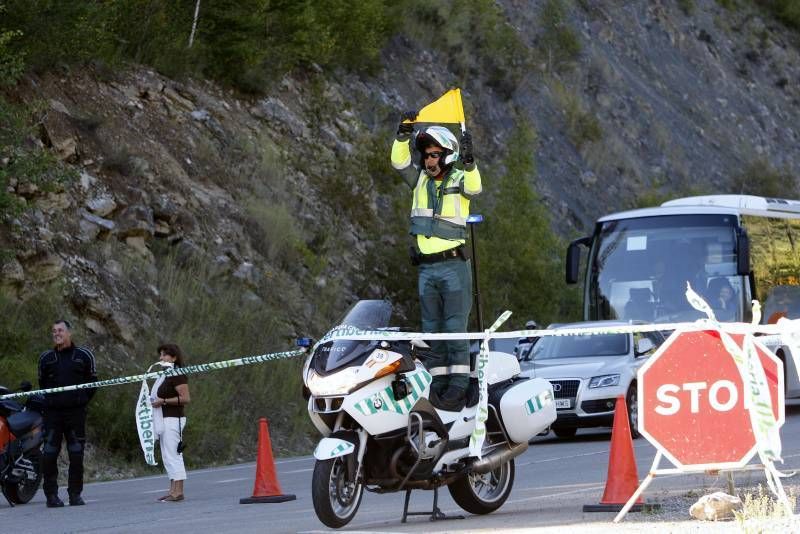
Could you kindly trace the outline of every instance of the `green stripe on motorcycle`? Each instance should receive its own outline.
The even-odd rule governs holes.
[[[422,373],[417,373],[413,375],[412,376],[417,383],[417,385],[422,389],[420,390],[424,390],[425,386],[425,382],[424,384],[423,379],[420,375]]]

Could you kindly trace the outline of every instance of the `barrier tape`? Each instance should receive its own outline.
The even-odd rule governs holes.
[[[750,416],[759,455],[766,468],[768,484],[787,509],[792,510],[779,479],[784,476],[774,466],[774,460],[782,461],[780,457],[781,444],[774,419],[769,422],[763,407],[771,405],[762,366],[753,363],[758,361],[752,334],[759,333],[769,336],[779,336],[781,343],[789,347],[796,367],[800,369],[800,319],[793,320],[782,318],[774,325],[760,325],[760,306],[754,301],[753,323],[721,323],[717,321],[711,308],[687,283],[686,297],[695,309],[706,314],[708,318],[692,322],[606,326],[586,328],[566,328],[555,330],[521,330],[506,332],[494,331],[508,318],[509,312],[504,313],[492,327],[481,333],[402,333],[395,330],[367,330],[349,325],[340,325],[330,330],[309,352],[304,349],[252,356],[219,362],[214,362],[83,384],[1,395],[0,400],[17,398],[35,394],[44,394],[119,385],[165,376],[185,375],[290,358],[306,354],[310,357],[321,343],[338,340],[396,341],[431,340],[482,340],[481,360],[488,361],[488,340],[495,338],[502,339],[530,337],[592,335],[678,330],[699,331],[712,329],[718,331],[726,348],[736,363],[744,382],[749,385],[745,392],[750,400]],[[731,333],[745,336],[741,348],[730,337]],[[480,432],[472,434],[469,446],[479,439]],[[775,338],[760,338],[765,342]]]
[[[711,307],[687,284],[686,298],[693,307],[707,315],[709,325],[719,332],[720,338],[727,351],[733,358],[743,384],[745,405],[747,408],[759,458],[765,469],[765,475],[769,487],[791,516],[793,509],[779,479],[786,475],[777,470],[774,461],[784,462],[781,456],[782,446],[778,426],[773,413],[771,396],[763,366],[760,361],[752,332],[746,333],[743,338],[741,348],[727,332],[723,331]],[[761,319],[761,310],[759,302],[755,300],[752,303],[752,325],[757,325]]]
[[[344,340],[379,340],[394,341],[433,340],[472,340],[507,339],[527,337],[569,336],[605,334],[625,334],[630,333],[675,330],[679,328],[689,331],[700,331],[709,329],[707,324],[695,322],[608,326],[585,328],[566,328],[555,330],[519,330],[506,332],[456,333],[401,333],[394,330],[367,330],[348,325],[340,325],[332,329],[314,345],[313,349],[309,352],[304,349],[251,356],[218,362],[211,362],[162,371],[116,378],[89,383],[0,395],[0,400],[20,398],[35,394],[46,394],[127,384],[146,379],[156,378],[162,374],[169,376],[195,374],[209,371],[290,358],[313,353],[317,346],[329,341]],[[792,320],[781,318],[776,325],[750,325],[742,323],[719,323],[719,330],[734,334],[762,333],[773,336],[779,336],[790,349],[796,365],[800,369],[800,319]],[[762,342],[770,338],[761,337]]]
[[[147,382],[147,378],[143,379],[136,405],[135,412],[135,417],[140,444],[147,464],[152,466],[156,466],[157,462],[155,458],[155,442],[158,438],[155,419],[155,410],[161,408],[153,408],[150,398],[150,391]],[[148,374],[154,366],[159,366],[169,368],[173,368],[174,364],[166,362],[158,362],[148,367]]]
[[[13,393],[0,396],[0,400],[24,397],[35,394],[46,394],[127,384],[164,376],[188,375],[202,373],[210,371],[291,358],[306,354],[306,349],[298,349],[298,350],[264,354],[217,362],[213,362],[182,367],[176,367],[164,371],[152,372],[88,383],[37,390],[25,392]]]
[[[488,394],[487,367],[489,359],[489,349],[488,345],[489,339],[487,338],[482,343],[476,367],[478,377],[479,391],[479,399],[476,411],[475,426],[470,437],[470,454],[482,458],[482,447],[485,440],[486,432],[485,422],[488,417]],[[511,316],[511,312],[507,310],[485,331],[489,334],[493,333]]]

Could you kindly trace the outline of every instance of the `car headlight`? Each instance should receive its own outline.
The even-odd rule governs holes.
[[[604,375],[600,376],[592,377],[589,383],[589,388],[596,388],[616,386],[619,385],[620,379],[620,374],[611,374],[609,375]]]

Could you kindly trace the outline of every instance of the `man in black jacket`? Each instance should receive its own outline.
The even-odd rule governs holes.
[[[96,390],[92,388],[51,394],[45,396],[43,462],[42,467],[44,482],[43,487],[48,507],[63,507],[64,504],[58,496],[57,478],[58,474],[57,462],[61,447],[62,435],[65,439],[69,458],[68,487],[69,502],[71,506],[86,504],[81,497],[83,486],[83,462],[87,406]],[[55,347],[41,354],[39,361],[39,385],[41,389],[61,387],[97,381],[94,355],[85,347],[76,347],[72,342],[71,324],[65,320],[58,320],[52,326],[52,336]]]

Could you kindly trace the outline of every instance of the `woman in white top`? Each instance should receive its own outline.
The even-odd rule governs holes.
[[[168,494],[157,499],[162,502],[178,502],[184,500],[184,483],[186,475],[182,452],[183,450],[182,431],[185,426],[184,406],[190,403],[190,397],[187,377],[183,374],[160,379],[153,385],[152,406],[160,411],[163,418],[163,425],[156,425],[159,436],[162,460],[170,480],[170,489]],[[158,349],[160,361],[179,367],[184,367],[184,357],[179,346],[174,344],[162,344]]]

